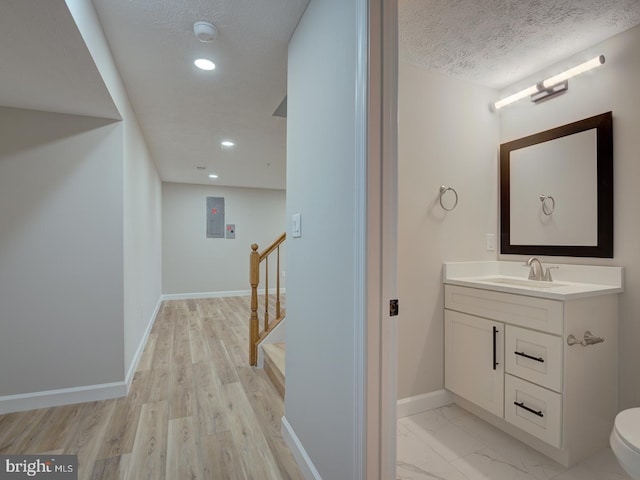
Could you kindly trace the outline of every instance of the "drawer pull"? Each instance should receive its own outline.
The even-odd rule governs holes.
[[[540,417],[544,417],[544,414],[541,412],[543,411],[538,411],[534,410],[529,407],[527,407],[522,401],[522,403],[515,401],[514,400],[514,404],[519,407],[524,409],[529,412]]]
[[[539,362],[544,363],[544,359],[540,357],[535,357],[527,354],[523,352],[514,351],[514,354]]]
[[[498,331],[497,327],[494,326],[493,329],[493,370],[496,370],[499,364],[497,361],[497,339],[496,339]]]

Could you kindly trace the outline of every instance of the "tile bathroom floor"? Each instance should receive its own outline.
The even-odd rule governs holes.
[[[632,480],[622,471],[609,447],[568,469],[534,450],[456,405],[447,406],[399,419],[397,434],[397,471],[396,476],[398,480],[552,480]]]

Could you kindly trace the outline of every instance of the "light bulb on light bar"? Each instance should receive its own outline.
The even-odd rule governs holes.
[[[505,106],[538,92],[540,90],[538,85],[533,85],[529,87],[511,95],[505,98],[495,102],[493,106],[497,110]]]
[[[599,56],[561,73],[551,77],[543,81],[542,84],[544,88],[549,88],[568,79],[578,75],[601,65],[605,63],[605,58],[603,54]]]

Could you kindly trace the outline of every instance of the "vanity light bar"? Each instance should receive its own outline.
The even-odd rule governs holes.
[[[541,82],[524,89],[492,104],[493,109],[497,110],[528,96],[532,96],[540,92],[553,91],[553,87],[571,78],[601,65],[605,63],[605,58],[603,54],[599,56],[556,75],[552,76]],[[541,98],[537,98],[533,101],[539,101]]]

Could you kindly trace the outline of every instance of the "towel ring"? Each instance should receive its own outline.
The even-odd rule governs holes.
[[[456,191],[453,187],[449,186],[442,185],[441,187],[440,185],[439,196],[439,202],[442,208],[446,211],[451,211],[456,208],[456,207],[458,203],[458,195]],[[449,208],[446,207],[443,202],[443,197],[447,191],[452,191],[455,196],[455,201],[453,205]]]
[[[555,209],[555,200],[553,196],[549,195],[539,194],[539,198],[542,204],[542,210],[545,215],[548,216],[552,215]],[[548,202],[550,199],[550,203]]]

